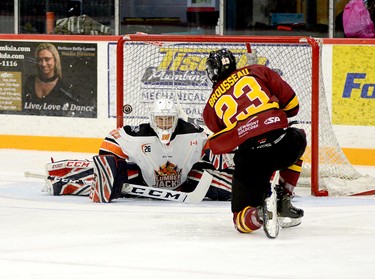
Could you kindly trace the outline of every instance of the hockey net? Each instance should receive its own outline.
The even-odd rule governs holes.
[[[201,117],[206,101],[212,90],[212,85],[206,76],[205,67],[205,60],[211,50],[227,48],[232,51],[237,61],[237,68],[250,64],[256,63],[266,65],[279,73],[292,87],[297,93],[300,103],[300,112],[292,121],[297,121],[296,127],[304,128],[307,134],[308,146],[303,158],[304,162],[300,183],[311,187],[311,193],[316,196],[331,195],[350,195],[369,191],[369,178],[358,173],[345,156],[339,145],[332,128],[321,74],[320,57],[320,45],[319,40],[308,37],[252,37],[230,36],[202,36],[150,35],[136,34],[126,36],[119,40],[117,47],[117,82],[116,111],[111,113],[117,117],[117,126],[130,125],[136,125],[148,121],[149,108],[153,101],[162,97],[166,97],[175,99],[185,115],[196,123],[204,125]]]

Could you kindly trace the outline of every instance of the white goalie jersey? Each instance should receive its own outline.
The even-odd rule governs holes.
[[[197,163],[202,158],[203,150],[207,140],[207,136],[202,128],[179,119],[177,126],[170,142],[166,145],[161,142],[149,124],[142,124],[136,127],[126,126],[112,131],[105,139],[100,149],[100,154],[112,154],[118,157],[137,164],[141,170],[143,178],[148,186],[170,189],[175,189],[185,182],[190,171],[195,163]]]

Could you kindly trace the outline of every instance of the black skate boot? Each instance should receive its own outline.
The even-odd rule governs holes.
[[[301,223],[301,219],[304,215],[304,211],[301,209],[294,207],[291,202],[292,198],[290,194],[286,192],[282,186],[278,185],[276,186],[277,196],[277,207],[278,217],[280,225],[284,228],[297,226]]]

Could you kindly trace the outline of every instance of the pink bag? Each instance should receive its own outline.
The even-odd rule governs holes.
[[[344,32],[347,37],[358,38],[375,38],[375,31],[374,24],[371,20],[369,12],[364,4],[363,0],[351,0],[345,7],[343,14],[343,22]]]

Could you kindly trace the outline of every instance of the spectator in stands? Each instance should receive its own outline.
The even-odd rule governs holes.
[[[369,10],[370,17],[373,23],[375,23],[375,0],[368,0],[366,4],[367,6],[368,12]]]
[[[341,31],[344,33],[344,37],[353,38],[375,38],[375,29],[374,25],[375,15],[375,0],[350,0],[346,5],[343,11],[336,17],[335,23],[336,29],[336,33]]]

